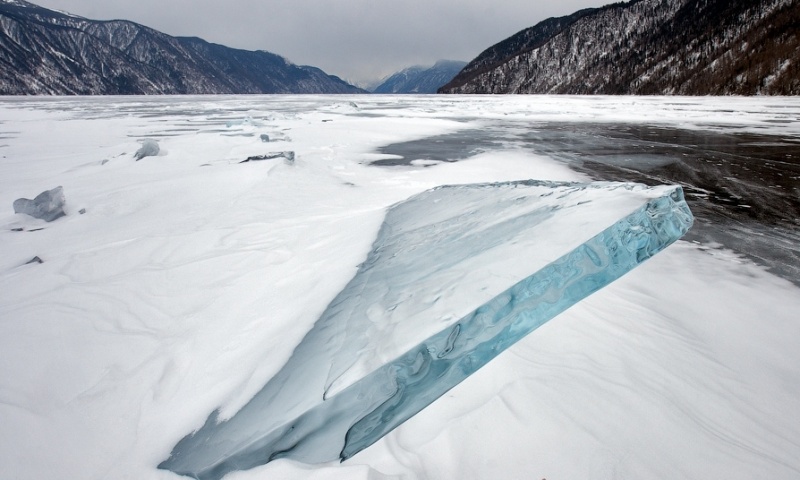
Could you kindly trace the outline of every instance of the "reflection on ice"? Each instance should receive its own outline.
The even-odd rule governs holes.
[[[583,298],[609,284],[685,234],[693,220],[679,187],[648,188],[631,184],[582,184],[527,181],[508,183],[442,187],[420,194],[391,208],[372,250],[352,282],[336,297],[286,365],[248,404],[229,420],[219,421],[216,411],[200,430],[180,441],[161,468],[203,479],[218,479],[231,471],[252,468],[278,458],[290,458],[308,463],[322,463],[353,456],[411,417],[526,335]]]

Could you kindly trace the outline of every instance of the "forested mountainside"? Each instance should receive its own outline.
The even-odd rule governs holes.
[[[431,67],[417,66],[407,68],[388,77],[377,87],[372,92],[377,93],[392,94],[396,93],[423,94],[436,93],[438,89],[453,79],[466,64],[466,62],[441,60]]]
[[[578,12],[570,16],[546,20],[488,49],[467,65],[459,75],[441,89],[442,93],[659,94],[694,95],[800,95],[800,0],[634,0]]]
[[[20,0],[0,0],[0,95],[26,95],[45,94],[58,95],[161,94],[328,93],[354,93],[363,91],[314,67],[295,65],[278,55],[264,51],[247,51],[210,43],[198,38],[173,37],[144,26],[124,20],[96,21],[48,9]]]

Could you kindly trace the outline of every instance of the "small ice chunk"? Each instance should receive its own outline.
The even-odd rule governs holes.
[[[142,147],[133,155],[137,161],[145,157],[158,155],[160,151],[160,147],[156,141],[151,139],[145,139],[142,144]]]
[[[38,219],[42,219],[49,222],[66,215],[64,211],[65,199],[62,185],[53,189],[43,192],[38,195],[32,200],[25,198],[16,199],[13,203],[14,212],[26,214]]]
[[[270,142],[270,138],[269,135],[265,134],[261,134],[260,136],[260,140],[265,143],[266,143]]]

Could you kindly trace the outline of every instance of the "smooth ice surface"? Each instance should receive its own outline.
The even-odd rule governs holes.
[[[220,408],[220,419],[232,418],[276,374],[370,252],[389,206],[440,185],[523,180],[589,181],[532,141],[523,145],[508,133],[559,129],[557,158],[593,159],[593,151],[612,152],[635,163],[655,142],[671,147],[684,162],[709,151],[703,133],[741,138],[755,154],[767,141],[779,184],[788,191],[800,181],[784,168],[800,141],[800,98],[336,96],[0,98],[0,294],[0,477],[27,480],[46,478],[168,480],[183,478],[156,467],[183,436],[202,427],[211,411]],[[347,461],[310,466],[282,458],[248,471],[232,472],[225,480],[287,479],[408,480],[512,478],[789,479],[800,478],[800,351],[796,346],[800,333],[800,289],[733,251],[725,244],[680,241],[529,335],[380,440]],[[409,166],[373,167],[383,146],[462,133],[469,139],[489,128],[498,142],[469,152],[454,163],[421,157]],[[51,223],[11,212],[12,202],[56,185],[65,187],[67,216]],[[695,136],[657,139],[630,150],[597,133],[598,123],[625,133],[627,127],[690,130]],[[142,138],[158,139],[162,152],[156,161],[133,161]],[[238,164],[242,159],[267,151],[296,151],[293,167],[278,159]],[[790,252],[797,243],[789,238],[771,249]],[[36,255],[45,263],[24,265]],[[268,150],[258,135],[271,136]],[[383,340],[401,339],[400,331]]]
[[[215,480],[232,471],[251,468],[279,458],[290,458],[312,464],[348,459],[420,411],[520,339],[572,305],[622,276],[685,234],[693,221],[680,188],[645,189],[635,185],[528,182],[443,187],[423,193],[390,209],[373,248],[352,282],[337,296],[276,377],[233,418],[220,423],[214,413],[203,428],[181,441],[161,467],[202,479]],[[334,394],[327,380],[324,402],[314,381],[326,373],[337,380],[358,361],[367,364],[355,370],[368,372]],[[393,336],[420,342],[382,365],[379,358],[396,354],[386,341]],[[538,270],[525,270],[549,257],[538,248],[547,242],[560,244],[548,254],[567,248],[568,252]],[[561,228],[579,240],[601,228],[604,219],[615,214],[622,218],[572,249]],[[659,194],[627,216],[626,205]],[[478,307],[453,323],[450,314],[474,305]],[[307,411],[301,411],[297,406],[317,403]],[[450,299],[441,297],[442,289],[451,291]],[[522,279],[508,288],[504,287],[521,275]],[[481,296],[494,297],[481,305]]]
[[[19,198],[13,202],[14,213],[19,213],[28,215],[47,222],[51,222],[65,215],[64,207],[66,202],[65,196],[63,192],[63,187],[59,186],[53,189],[45,191],[36,196],[33,200],[25,198]]]

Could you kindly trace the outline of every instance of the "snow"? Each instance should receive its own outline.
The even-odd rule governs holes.
[[[229,418],[277,372],[332,299],[352,279],[375,239],[387,207],[437,185],[529,179],[567,181],[586,180],[560,163],[513,148],[490,150],[460,162],[389,168],[370,166],[379,146],[508,121],[633,122],[725,131],[769,132],[795,139],[800,135],[800,100],[775,98],[266,96],[206,97],[7,98],[0,100],[0,217],[0,435],[2,478],[167,479],[180,477],[155,468],[183,436],[199,427],[216,407]],[[281,460],[225,478],[409,478],[796,478],[800,472],[800,352],[796,349],[798,288],[721,248],[680,241],[626,276],[548,323],[371,447],[345,462],[312,466]],[[63,185],[67,216],[50,223],[13,213],[13,199]],[[157,161],[135,161],[132,156],[144,138],[157,139],[162,149]],[[239,164],[240,160],[273,151],[296,151],[293,166],[278,159]],[[266,151],[260,133],[273,139]],[[45,263],[25,264],[36,255]]]

